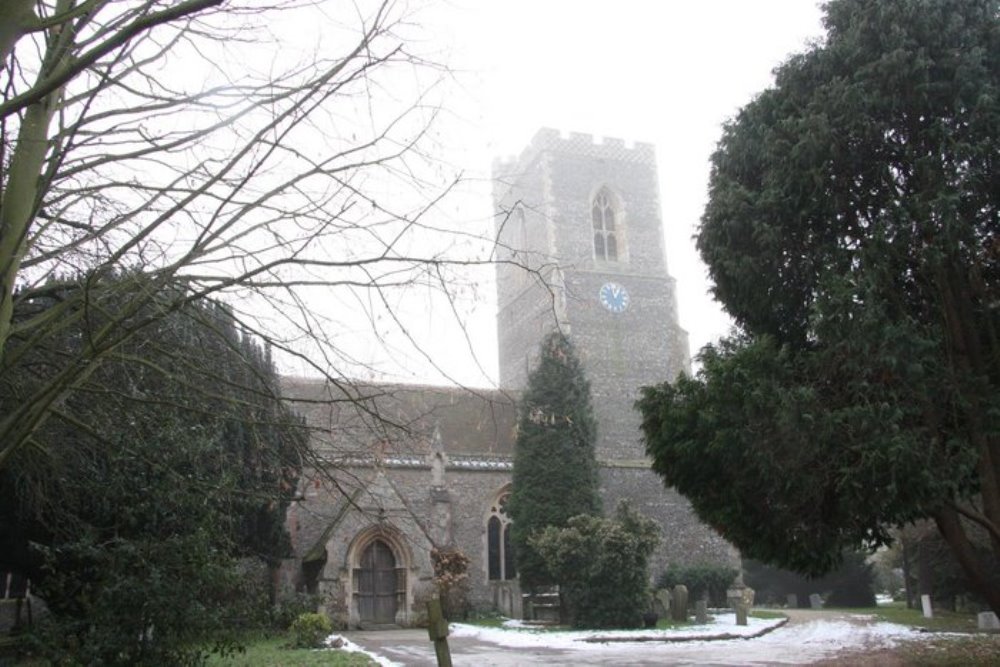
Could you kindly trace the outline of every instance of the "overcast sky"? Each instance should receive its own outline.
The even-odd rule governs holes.
[[[457,73],[458,93],[450,97],[443,128],[461,148],[455,158],[468,175],[487,177],[492,157],[518,154],[541,126],[654,143],[657,150],[669,272],[678,280],[681,325],[689,331],[692,353],[727,332],[730,322],[707,293],[708,281],[691,239],[705,204],[709,157],[719,137],[722,123],[771,82],[774,67],[822,35],[821,10],[813,0],[702,0],[695,2],[654,2],[647,0],[505,0],[501,2],[450,0],[421,15],[432,38],[440,43],[447,61]],[[489,326],[474,331],[477,340],[487,339],[493,326],[491,302],[483,311]],[[489,207],[488,188],[483,187],[479,205]]]

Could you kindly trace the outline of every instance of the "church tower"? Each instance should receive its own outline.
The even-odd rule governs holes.
[[[621,139],[605,139],[598,144],[590,135],[573,133],[564,139],[557,130],[542,129],[517,159],[494,163],[494,196],[500,265],[497,271],[499,363],[501,388],[523,389],[544,335],[557,328],[567,333],[578,351],[590,381],[598,430],[597,457],[603,462],[638,463],[646,458],[639,433],[640,416],[633,406],[640,387],[672,379],[690,366],[686,332],[678,324],[675,281],[667,272],[654,146],[640,142],[628,147]]]

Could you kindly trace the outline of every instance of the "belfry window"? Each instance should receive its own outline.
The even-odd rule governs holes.
[[[618,261],[618,233],[615,207],[610,193],[606,188],[602,188],[594,198],[592,205],[592,220],[594,244],[594,258],[601,261]]]
[[[516,577],[516,572],[510,540],[510,530],[511,522],[506,513],[506,504],[509,498],[509,494],[505,492],[491,508],[490,515],[487,521],[487,548],[488,576],[489,580],[508,580]]]

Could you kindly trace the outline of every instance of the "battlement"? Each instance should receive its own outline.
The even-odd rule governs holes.
[[[499,177],[509,174],[519,166],[522,168],[542,152],[557,152],[595,159],[601,159],[655,165],[655,149],[652,143],[644,142],[628,142],[622,138],[606,137],[596,139],[591,133],[571,132],[566,133],[552,128],[541,128],[534,136],[529,146],[518,156],[511,156],[495,159],[492,166],[494,175]]]

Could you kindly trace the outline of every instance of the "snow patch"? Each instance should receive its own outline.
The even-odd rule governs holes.
[[[363,648],[351,641],[337,634],[332,634],[326,638],[325,643],[332,648],[322,650],[335,650],[360,653],[365,655],[377,663],[382,667],[405,667],[404,665],[392,661],[384,657]]]
[[[863,623],[820,619],[781,627],[755,638],[750,637],[782,623],[785,619],[763,619],[749,618],[749,626],[735,626],[735,614],[718,614],[709,624],[668,630],[586,631],[547,632],[535,630],[486,628],[452,623],[451,636],[472,637],[505,648],[545,648],[570,651],[581,658],[579,664],[590,664],[602,654],[614,655],[616,659],[633,654],[638,662],[647,658],[651,651],[662,651],[678,664],[695,664],[716,663],[750,665],[805,664],[832,657],[845,650],[869,648],[891,648],[901,641],[925,638],[921,633],[908,627],[889,623]],[[660,650],[649,640],[655,637],[670,638],[715,636],[739,634],[744,638],[710,640],[694,639],[690,641],[666,644]],[[594,637],[614,638],[614,642],[592,642]],[[594,656],[585,661],[583,655]]]
[[[450,635],[458,637],[473,637],[483,641],[510,647],[524,647],[543,646],[551,648],[578,648],[583,643],[607,638],[616,642],[626,642],[631,639],[644,642],[669,639],[702,638],[715,635],[736,635],[743,637],[755,635],[783,624],[786,619],[770,619],[750,618],[746,626],[736,626],[734,613],[720,613],[706,624],[686,626],[682,629],[589,630],[571,631],[545,631],[518,621],[506,621],[503,628],[490,628],[454,623],[450,627]]]

